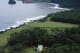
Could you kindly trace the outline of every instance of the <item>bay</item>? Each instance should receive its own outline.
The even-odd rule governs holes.
[[[44,2],[33,3],[20,1],[21,0],[13,0],[13,2],[10,0],[1,0],[0,3],[0,31],[4,31],[5,29],[9,29],[11,27],[16,27],[24,23],[25,22],[29,22],[30,19],[34,20],[39,19],[42,17],[44,17],[49,14],[52,13],[54,13],[62,11],[67,10],[66,8],[61,8],[60,9],[59,4],[50,3]]]

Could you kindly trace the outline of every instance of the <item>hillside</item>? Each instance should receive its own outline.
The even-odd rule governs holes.
[[[0,53],[37,53],[35,49],[34,51],[34,45],[36,48],[38,44],[42,44],[44,47],[43,51],[40,53],[80,53],[80,42],[79,44],[80,40],[80,29],[79,24],[76,24],[69,22],[56,21],[52,20],[52,18],[56,18],[57,14],[60,18],[64,19],[63,16],[63,15],[65,15],[64,17],[68,18],[69,20],[68,16],[69,18],[70,16],[66,15],[69,14],[71,14],[71,17],[72,17],[75,17],[73,18],[70,19],[72,19],[76,18],[76,17],[80,17],[75,15],[77,14],[80,15],[79,12],[80,11],[76,11],[76,14],[75,11],[76,10],[72,10],[74,11],[68,11],[69,12],[67,13],[67,11],[58,13],[54,14],[51,14],[46,17],[44,17],[46,18],[38,21],[36,21],[32,23],[21,25],[20,27],[12,28],[9,30],[4,31],[6,32],[1,31],[3,32],[0,32]],[[80,19],[78,18],[75,20]],[[48,48],[45,48],[46,47]],[[72,12],[72,14],[71,13]]]

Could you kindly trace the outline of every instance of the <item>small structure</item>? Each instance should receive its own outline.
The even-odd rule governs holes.
[[[37,50],[38,53],[41,53],[43,49],[43,45],[38,45]]]

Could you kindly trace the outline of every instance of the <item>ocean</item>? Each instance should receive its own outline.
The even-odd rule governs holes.
[[[71,10],[66,8],[61,8],[59,4],[54,3],[42,2],[33,3],[27,2],[29,3],[19,0],[11,0],[13,1],[9,0],[1,0],[0,5],[0,31],[5,31],[6,29],[10,29],[12,27],[13,28],[18,27],[18,26],[23,24],[26,23],[27,25],[27,23],[32,21],[35,20],[42,19],[46,16],[51,13],[54,13],[67,10]]]

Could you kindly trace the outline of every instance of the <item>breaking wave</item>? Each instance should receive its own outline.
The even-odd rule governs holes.
[[[72,9],[64,8],[60,7],[60,5],[55,3],[47,3],[53,6],[48,8],[54,9],[63,10],[70,10]]]
[[[43,19],[43,18],[47,16],[37,16],[39,17],[27,18],[23,20],[18,21],[17,20],[15,24],[4,29],[0,30],[1,31],[10,30],[8,29],[19,27],[19,26],[25,24],[23,23],[27,24],[31,22],[33,22],[37,20]]]

